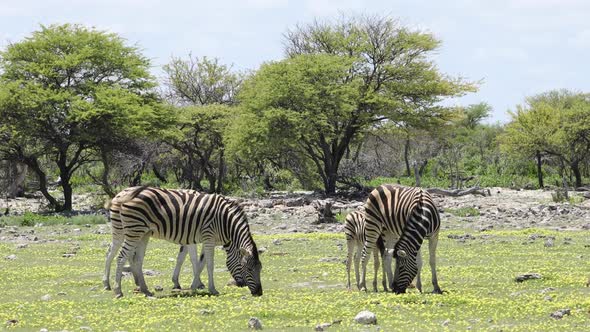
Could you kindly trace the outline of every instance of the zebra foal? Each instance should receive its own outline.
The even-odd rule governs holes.
[[[199,193],[191,191],[173,190],[145,187],[137,187],[126,190],[112,201],[116,204],[121,204],[119,213],[124,240],[117,261],[114,291],[117,297],[122,297],[121,282],[124,262],[129,258],[132,270],[142,292],[151,296],[141,272],[147,244],[151,236],[182,245],[203,244],[202,257],[208,269],[208,287],[210,294],[218,294],[213,281],[214,250],[215,244],[224,244],[230,254],[238,255],[244,280],[253,296],[262,296],[262,288],[260,280],[261,265],[255,243],[251,235],[245,214],[241,208],[220,195]],[[113,232],[119,231],[113,227]]]
[[[346,237],[348,253],[346,264],[347,278],[347,286],[348,290],[351,290],[350,272],[352,259],[354,258],[354,262],[356,285],[360,290],[359,277],[359,265],[363,247],[365,240],[365,216],[363,211],[356,210],[351,212],[346,216],[344,228],[344,232]],[[374,257],[374,271],[373,288],[376,293],[378,291],[377,284],[377,278],[380,264],[379,257],[383,258],[385,249],[383,240],[380,236],[378,239],[377,246],[373,251]],[[382,283],[384,291],[388,291],[387,282],[384,265],[383,270]],[[384,259],[381,260],[385,263]]]
[[[373,190],[370,194],[365,205],[366,238],[362,254],[361,287],[366,287],[365,281],[367,260],[367,254],[375,248],[378,238],[383,234],[386,249],[396,260],[395,275],[391,270],[391,262],[387,260],[385,264],[391,288],[396,293],[404,293],[413,279],[417,277],[416,289],[422,290],[420,275],[422,260],[420,253],[420,248],[425,238],[429,239],[429,261],[432,275],[433,293],[442,293],[438,283],[436,271],[436,250],[440,226],[440,217],[430,194],[420,188],[406,187],[394,185],[381,185]]]

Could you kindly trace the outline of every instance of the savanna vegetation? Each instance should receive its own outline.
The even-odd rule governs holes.
[[[247,330],[249,317],[258,317],[262,322],[264,330],[311,330],[318,324],[333,323],[329,330],[339,331],[367,330],[351,319],[361,310],[369,310],[377,314],[377,324],[385,330],[471,330],[550,331],[583,331],[587,329],[590,288],[579,287],[585,281],[586,269],[585,256],[571,255],[572,251],[582,252],[590,243],[587,237],[579,232],[562,232],[533,229],[522,231],[493,231],[477,234],[464,242],[452,239],[467,234],[462,230],[443,231],[439,249],[439,263],[438,268],[443,295],[420,294],[415,290],[409,290],[408,294],[395,296],[390,293],[368,293],[346,290],[343,260],[346,256],[346,245],[342,234],[287,234],[254,236],[260,247],[269,248],[262,255],[264,296],[255,298],[250,295],[248,289],[224,286],[231,276],[224,267],[225,253],[216,249],[216,283],[221,294],[210,298],[205,291],[173,293],[170,279],[177,246],[164,241],[152,241],[145,262],[146,269],[159,272],[145,278],[150,287],[161,286],[165,290],[155,293],[156,299],[151,299],[139,294],[129,294],[134,285],[131,277],[123,278],[127,296],[114,302],[112,292],[102,290],[100,283],[105,246],[111,239],[108,234],[95,234],[96,228],[82,228],[80,233],[73,230],[80,226],[53,226],[35,229],[39,238],[53,240],[31,244],[26,248],[18,249],[11,243],[0,243],[0,258],[15,253],[16,258],[0,266],[0,281],[3,286],[3,295],[0,301],[0,322],[18,320],[12,327],[37,331],[43,328],[50,330],[159,330],[224,331]],[[516,282],[514,277],[530,271],[541,273],[542,279]],[[190,264],[186,264],[181,277],[181,285],[188,286],[191,281]],[[559,320],[550,318],[551,314],[563,308],[570,308],[570,314]],[[423,273],[425,291],[431,291],[427,264]],[[544,238],[555,236],[555,247],[544,247]],[[77,252],[73,257],[63,257],[65,252]],[[22,228],[26,235],[32,228]]]
[[[407,28],[392,18],[377,16],[351,16],[332,21],[316,21],[291,28],[284,33],[285,59],[265,63],[255,70],[240,73],[216,58],[201,56],[174,57],[163,69],[165,80],[157,81],[149,71],[150,63],[137,46],[132,46],[118,35],[79,25],[47,25],[22,40],[8,45],[0,54],[0,189],[11,197],[39,189],[53,211],[72,210],[72,193],[92,190],[113,196],[120,188],[140,183],[250,196],[266,190],[318,190],[330,195],[338,191],[371,187],[387,181],[431,187],[458,187],[466,185],[517,187],[582,186],[590,175],[590,100],[588,94],[576,91],[556,90],[529,97],[513,109],[509,124],[487,124],[492,109],[487,103],[459,106],[442,106],[441,101],[475,91],[481,83],[441,73],[431,58],[442,44],[433,34]]]
[[[492,108],[485,102],[450,106],[449,99],[476,91],[483,82],[447,75],[433,61],[442,43],[434,34],[410,28],[387,16],[344,16],[335,20],[318,20],[293,27],[283,33],[284,58],[264,63],[249,71],[238,71],[221,59],[204,55],[175,56],[162,68],[163,80],[157,80],[140,48],[116,34],[76,24],[42,26],[31,35],[0,50],[0,195],[12,198],[39,192],[49,216],[28,212],[12,216],[8,207],[0,206],[0,245],[2,294],[0,308],[0,326],[28,330],[243,330],[252,315],[261,319],[266,330],[311,329],[318,324],[331,322],[333,331],[363,329],[351,319],[365,308],[377,314],[379,326],[387,330],[473,329],[478,330],[587,330],[590,289],[581,287],[588,276],[587,249],[590,243],[584,233],[543,229],[503,230],[444,229],[438,248],[440,284],[446,293],[438,296],[411,291],[404,295],[346,291],[344,270],[345,242],[342,234],[325,233],[268,235],[254,232],[256,242],[267,250],[262,256],[264,297],[252,298],[244,288],[220,287],[221,296],[209,297],[204,291],[171,293],[170,275],[178,245],[152,240],[144,266],[158,272],[146,279],[150,286],[163,286],[154,299],[130,295],[118,301],[99,287],[105,252],[110,239],[103,215],[77,215],[73,208],[74,194],[92,193],[100,195],[92,208],[99,209],[122,188],[141,184],[257,198],[269,191],[320,191],[328,197],[390,183],[454,189],[468,186],[530,188],[576,188],[590,183],[590,93],[558,89],[530,96],[511,109],[509,123],[489,123]],[[480,207],[462,206],[445,211],[454,218],[478,218]],[[216,283],[223,286],[228,277],[220,249],[216,254]],[[516,283],[515,276],[534,270],[543,278]],[[549,315],[566,307],[570,310],[568,319],[552,319]],[[427,263],[422,278],[428,292],[429,267]],[[123,289],[132,290],[132,278],[125,277]],[[184,267],[183,284],[188,285],[189,265]],[[556,245],[544,246],[541,239],[551,237]],[[342,222],[347,211],[339,211],[334,220]]]

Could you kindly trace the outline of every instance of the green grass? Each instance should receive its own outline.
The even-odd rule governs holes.
[[[453,208],[446,209],[445,212],[447,212],[453,215],[460,217],[466,217],[479,216],[480,214],[478,209],[471,207],[460,207],[462,208],[451,209]]]
[[[160,285],[166,290],[156,293],[156,300],[132,293],[132,278],[124,278],[123,288],[125,298],[114,300],[112,292],[102,290],[101,279],[108,234],[95,234],[91,231],[78,236],[70,230],[76,226],[53,226],[35,229],[40,239],[53,239],[58,241],[32,243],[25,249],[16,249],[17,242],[0,242],[0,282],[2,289],[0,300],[0,329],[5,328],[4,322],[15,318],[19,322],[10,329],[37,331],[42,328],[75,331],[88,326],[94,331],[137,330],[177,331],[182,330],[224,331],[247,330],[247,320],[254,315],[262,320],[265,330],[312,330],[316,324],[342,320],[328,330],[367,330],[353,322],[353,317],[363,309],[376,313],[379,326],[386,331],[471,330],[537,331],[585,331],[590,321],[590,289],[584,286],[590,272],[589,251],[590,240],[586,233],[530,229],[522,231],[495,231],[471,234],[477,239],[462,241],[451,239],[447,235],[463,235],[464,231],[443,232],[439,241],[438,260],[439,283],[446,293],[442,295],[420,294],[413,290],[406,294],[348,292],[345,288],[345,265],[346,246],[342,234],[285,234],[255,237],[259,245],[269,249],[262,255],[264,296],[257,298],[251,297],[247,289],[224,286],[229,278],[229,272],[219,271],[214,274],[220,296],[210,297],[201,292],[195,295],[178,297],[171,294],[171,273],[178,246],[159,240],[150,240],[144,268],[159,271],[159,275],[145,277],[149,287]],[[525,272],[541,272],[543,279],[515,283],[514,277]],[[545,248],[543,238],[530,242],[531,234],[555,237],[555,247]],[[571,315],[558,320],[549,317],[552,312],[565,308],[571,309]],[[191,279],[188,261],[181,276],[182,285],[189,286]],[[431,291],[429,267],[423,273],[425,291]],[[222,268],[224,260],[222,250],[216,250],[216,267]],[[74,257],[64,259],[61,255],[76,246],[80,247]],[[325,257],[338,257],[337,262],[319,262]],[[16,260],[4,260],[10,254],[18,255]],[[276,238],[281,239],[281,245],[271,244]],[[47,301],[40,299],[47,294],[52,297]],[[571,244],[564,244],[565,238],[571,238]],[[448,327],[440,325],[448,319]],[[541,293],[550,287],[555,289]]]
[[[52,214],[44,215],[26,211],[23,215],[5,216],[0,217],[0,226],[30,226],[41,225],[45,226],[62,225],[86,225],[103,224],[107,222],[107,217],[101,214],[95,215],[79,215],[69,216],[58,214]]]

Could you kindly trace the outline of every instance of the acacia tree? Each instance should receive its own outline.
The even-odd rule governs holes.
[[[287,59],[264,64],[244,86],[240,96],[247,111],[255,114],[260,119],[267,117],[280,117],[288,125],[281,129],[283,136],[287,135],[291,144],[314,163],[323,183],[325,192],[332,195],[336,189],[339,165],[354,138],[367,129],[386,121],[395,121],[410,118],[442,117],[447,110],[435,105],[445,97],[456,96],[475,89],[474,85],[457,78],[450,78],[440,73],[428,57],[441,43],[430,34],[411,30],[399,25],[396,21],[387,17],[363,17],[343,18],[335,23],[316,21],[309,25],[299,26],[285,33],[285,40]],[[253,128],[258,124],[274,122],[261,120],[246,125]]]
[[[97,160],[96,151],[118,141],[121,136],[153,135],[156,130],[170,121],[152,92],[155,83],[149,72],[149,60],[141,55],[136,46],[127,46],[122,38],[114,34],[78,25],[65,24],[45,26],[20,42],[9,45],[0,55],[0,117],[3,121],[0,138],[3,142],[0,146],[4,156],[24,163],[38,175],[41,191],[58,212],[72,209],[72,176],[85,163]],[[57,166],[64,198],[62,204],[47,191],[47,169],[40,163],[44,157]]]
[[[242,75],[232,71],[231,67],[221,64],[218,59],[201,58],[189,56],[188,59],[172,58],[171,62],[163,68],[166,73],[167,97],[170,102],[182,106],[175,109],[177,122],[166,137],[166,142],[180,153],[181,171],[180,180],[187,183],[188,187],[203,190],[201,183],[202,178],[208,179],[210,192],[221,192],[223,188],[223,181],[226,167],[223,134],[231,118],[236,111],[231,106],[237,103],[235,97],[242,81]]]
[[[551,156],[560,161],[562,174],[566,165],[570,168],[575,178],[575,185],[579,187],[582,183],[582,176],[580,170],[580,164],[590,153],[590,96],[586,94],[573,92],[565,90],[551,91],[527,98],[527,104],[517,106],[517,111],[512,114],[512,121],[507,125],[506,132],[503,138],[503,148],[507,151],[526,156],[536,156],[538,163],[539,184],[542,185],[541,156]]]

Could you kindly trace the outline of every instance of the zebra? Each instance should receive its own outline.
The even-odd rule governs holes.
[[[112,228],[112,240],[107,251],[106,257],[105,270],[103,278],[104,290],[111,290],[110,281],[110,272],[112,261],[122,246],[124,239],[123,229],[120,214],[121,204],[117,202],[118,198],[130,192],[134,188],[129,188],[122,191],[104,206],[109,212],[109,218]],[[193,271],[193,281],[191,285],[191,290],[201,289],[205,287],[199,278],[203,268],[203,257],[198,261],[196,244],[189,245],[181,245],[176,261],[176,265],[172,276],[173,290],[178,290],[182,289],[179,282],[179,276],[181,267],[188,253],[190,255]],[[224,245],[224,249],[227,254],[227,259],[226,264],[230,272],[238,287],[246,286],[243,279],[239,256],[236,251],[229,251],[229,246]],[[134,274],[135,284],[139,286],[137,278]]]
[[[395,276],[391,270],[391,263],[390,258],[385,264],[391,289],[396,293],[405,293],[413,278],[417,277],[416,289],[422,291],[420,276],[422,260],[419,250],[425,237],[429,239],[429,261],[432,275],[433,293],[441,294],[442,292],[438,284],[436,269],[436,250],[440,226],[440,217],[430,194],[420,188],[398,186],[394,185],[381,185],[373,190],[370,194],[365,205],[366,238],[362,254],[361,288],[366,289],[365,279],[367,260],[367,253],[374,249],[378,239],[383,234],[388,255],[385,256],[396,258]]]
[[[365,240],[365,216],[363,211],[357,210],[351,212],[347,215],[345,220],[344,231],[347,243],[348,253],[346,264],[347,278],[347,289],[351,290],[350,272],[351,264],[354,255],[354,263],[356,284],[359,289],[359,264],[363,247]],[[374,273],[373,288],[376,293],[378,291],[377,284],[377,279],[380,262],[379,261],[379,256],[383,257],[385,250],[384,243],[382,237],[379,237],[377,241],[377,248],[373,249],[374,257]],[[388,292],[386,275],[384,266],[382,271],[383,275],[382,283],[384,291]],[[358,252],[354,253],[355,249]]]
[[[228,250],[237,252],[240,258],[240,264],[244,280],[252,295],[259,296],[263,294],[260,279],[262,266],[255,243],[251,235],[245,213],[240,206],[220,195],[199,193],[190,191],[161,189],[149,187],[133,187],[125,190],[113,200],[115,204],[120,204],[120,214],[122,230],[124,237],[123,244],[117,259],[117,267],[113,291],[117,297],[122,297],[121,282],[124,263],[128,258],[131,262],[131,268],[138,281],[141,292],[148,296],[153,295],[148,289],[141,271],[147,244],[151,236],[182,245],[203,243],[203,259],[208,271],[208,290],[211,295],[219,294],[214,285],[213,274],[214,248],[216,244],[228,244]],[[113,226],[113,232],[117,231]]]

